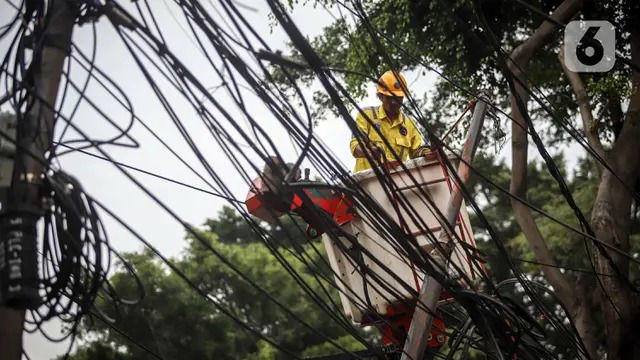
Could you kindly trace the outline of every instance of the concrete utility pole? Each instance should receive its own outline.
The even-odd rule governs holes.
[[[75,17],[71,2],[67,0],[52,0],[46,16],[49,21],[40,39],[36,39],[32,44],[34,59],[39,59],[38,63],[33,63],[34,77],[33,85],[28,103],[32,104],[28,112],[17,125],[16,150],[14,159],[13,178],[6,202],[2,204],[2,213],[0,213],[0,243],[0,360],[20,360],[22,356],[22,337],[26,310],[36,308],[40,305],[36,224],[42,213],[42,206],[40,200],[41,175],[45,169],[43,162],[44,155],[51,147],[55,118],[54,113],[64,61],[69,53]]]
[[[422,360],[427,343],[438,300],[442,290],[442,285],[429,275],[425,274],[418,301],[425,306],[416,306],[405,343],[401,360]],[[488,96],[487,92],[481,92],[478,97],[467,138],[464,145],[460,163],[457,170],[457,174],[461,182],[455,186],[452,192],[444,214],[446,220],[454,229],[461,206],[463,197],[459,187],[466,183],[470,176],[470,167],[466,164],[472,164],[480,138],[481,132],[488,106]],[[432,256],[437,264],[433,264],[437,267],[446,268],[447,258],[450,254],[449,250],[455,245],[447,226],[442,226],[442,230],[437,241],[443,244],[448,253],[443,255],[437,249],[433,252]]]

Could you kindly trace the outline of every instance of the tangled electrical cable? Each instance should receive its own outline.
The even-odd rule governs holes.
[[[38,332],[51,341],[60,342],[70,337],[74,338],[83,317],[94,311],[94,301],[99,295],[115,301],[134,305],[142,296],[142,288],[138,299],[122,299],[111,287],[107,278],[113,254],[123,263],[125,269],[131,269],[123,258],[109,246],[106,233],[93,202],[76,179],[63,171],[54,168],[50,162],[57,152],[47,146],[50,129],[46,129],[46,113],[54,107],[47,103],[40,87],[44,49],[51,46],[64,50],[65,44],[51,37],[48,32],[59,18],[64,18],[63,7],[55,7],[52,2],[45,3],[23,2],[21,7],[16,6],[16,17],[3,27],[2,39],[9,35],[11,28],[17,26],[16,35],[8,46],[8,51],[0,67],[5,81],[7,92],[0,105],[8,103],[13,113],[3,113],[2,152],[2,178],[11,180],[2,186],[2,199],[3,223],[22,226],[14,229],[3,225],[1,295],[3,305],[22,310],[29,309],[24,328],[28,332]],[[72,325],[65,334],[50,335],[43,327],[44,323],[56,316]],[[89,140],[93,145],[109,143],[117,144],[117,139],[127,136],[125,128],[121,134],[108,141]],[[68,87],[75,85],[70,80],[65,83],[61,102],[65,103]],[[92,10],[86,4],[77,4],[84,15]],[[7,256],[10,265],[9,282],[5,283]],[[67,120],[67,128],[72,124],[58,112],[53,119]],[[74,117],[82,98],[75,105],[69,117]],[[27,175],[37,175],[33,180],[25,177],[22,171],[28,171]],[[68,62],[66,73],[70,72],[72,62]],[[42,227],[37,227],[38,218],[42,219]],[[82,87],[84,91],[89,83],[88,79]],[[30,127],[35,116],[35,129]],[[22,275],[16,278],[16,269]],[[48,149],[50,157],[44,157]],[[138,286],[140,281],[133,275]],[[31,260],[38,259],[39,265]],[[94,77],[89,70],[89,78]]]
[[[122,300],[109,284],[107,276],[111,262],[112,253],[123,262],[125,268],[130,268],[121,256],[112,250],[109,246],[104,226],[98,216],[96,205],[85,193],[78,180],[61,171],[52,171],[47,174],[46,184],[43,188],[45,207],[41,259],[41,285],[44,290],[43,303],[39,308],[31,311],[31,317],[26,321],[34,327],[25,329],[29,332],[39,331],[52,341],[63,341],[67,336],[58,339],[48,336],[41,326],[51,318],[61,316],[72,325],[73,329],[67,334],[74,336],[81,319],[92,311],[96,297],[102,296],[128,304],[136,304],[142,297],[142,292],[138,299]],[[141,286],[140,282],[136,277],[136,283]]]
[[[345,88],[340,76],[349,70],[333,68],[321,59],[279,1],[267,0],[270,9],[305,62],[296,62],[277,55],[241,11],[243,6],[232,0],[222,0],[214,5],[192,0],[175,0],[174,4],[183,16],[190,34],[179,24],[220,82],[215,91],[224,92],[234,109],[211,92],[205,76],[195,73],[182,55],[171,50],[165,35],[165,24],[158,20],[154,9],[147,0],[128,6],[115,1],[71,1],[79,24],[106,16],[178,134],[198,161],[199,171],[139,117],[124,89],[96,65],[97,36],[94,25],[91,56],[74,43],[64,76],[63,97],[73,90],[80,95],[68,116],[57,110],[55,117],[64,127],[48,155],[45,194],[48,199],[41,260],[44,305],[31,313],[32,331],[39,330],[44,322],[59,315],[73,324],[72,335],[83,316],[91,314],[126,335],[114,319],[93,306],[97,296],[102,297],[115,307],[144,301],[144,287],[123,258],[110,247],[98,213],[103,212],[115,219],[151,250],[195,292],[248,333],[271,344],[289,358],[299,358],[299,354],[285,348],[217,302],[192,279],[108,207],[84,193],[79,181],[59,170],[52,170],[50,162],[68,153],[86,154],[109,162],[188,231],[193,238],[279,310],[349,356],[360,359],[366,356],[348,350],[329,335],[312,327],[304,317],[289,308],[220,253],[157,194],[132,175],[131,170],[149,174],[180,185],[186,184],[121,163],[105,150],[106,145],[135,148],[140,146],[130,133],[135,124],[139,124],[194,175],[204,181],[209,188],[197,190],[228,200],[299,286],[301,292],[375,356],[385,358],[383,352],[358,333],[336,299],[324,300],[331,287],[377,322],[401,332],[374,308],[370,294],[377,293],[388,302],[418,298],[419,287],[410,286],[352,235],[346,232],[319,208],[311,206],[304,210],[312,214],[355,272],[362,276],[363,294],[350,290],[339,274],[325,272],[332,265],[321,254],[318,243],[310,239],[303,245],[290,233],[285,233],[292,246],[286,249],[305,265],[324,293],[319,293],[293,268],[270,236],[234,195],[226,176],[211,163],[194,133],[193,122],[186,122],[167,88],[179,93],[195,113],[209,140],[213,139],[247,187],[273,156],[285,164],[280,142],[270,136],[270,130],[260,121],[267,114],[273,117],[300,151],[291,168],[298,168],[304,160],[313,164],[323,181],[304,185],[297,183],[289,172],[278,184],[280,192],[305,198],[303,187],[348,194],[356,205],[363,225],[375,230],[382,246],[395,258],[410,262],[417,272],[435,276],[455,302],[440,309],[447,320],[448,354],[433,354],[440,358],[452,359],[459,353],[465,356],[471,348],[496,358],[554,359],[548,344],[549,330],[565,341],[567,358],[588,356],[571,320],[566,324],[567,311],[558,313],[561,302],[547,299],[551,292],[530,280],[511,258],[502,241],[468,190],[461,186],[466,203],[473,208],[500,255],[517,278],[495,285],[483,269],[480,251],[469,244],[463,251],[470,261],[469,270],[452,263],[448,269],[440,268],[404,226],[412,226],[437,248],[439,240],[424,219],[427,215],[446,224],[445,215],[423,187],[417,186],[425,180],[410,176],[407,184],[416,185],[420,204],[411,202],[382,166],[373,170],[386,199],[396,201],[396,214],[389,214],[334,157],[314,131],[309,101],[290,70],[303,69],[313,74],[353,133],[358,132],[347,106],[362,110]],[[25,94],[33,96],[28,78],[31,66],[25,54],[30,24],[40,24],[34,19],[45,18],[37,33],[46,33],[48,22],[56,17],[41,9],[24,8],[32,3],[27,1],[16,7],[16,17],[1,29],[0,41],[24,18],[13,39],[0,71],[8,90],[0,103],[9,102],[20,119]],[[136,299],[122,299],[107,281],[111,255],[115,254],[134,277],[140,293]],[[80,104],[87,104],[119,133],[99,141],[73,122]],[[360,20],[380,56],[390,58],[386,47],[397,46],[374,27],[361,3],[357,2],[337,2]],[[531,135],[586,231],[564,226],[598,243],[532,126],[522,129]],[[124,127],[85,93],[90,83],[99,85],[131,116]],[[441,157],[443,170],[459,183],[452,161],[461,158],[434,134],[428,134]],[[277,66],[294,90],[293,99],[274,81],[271,69]],[[409,96],[409,109],[428,132],[415,100]],[[87,73],[84,84],[74,80],[72,64]],[[524,305],[511,298],[515,294],[529,297],[530,302]],[[464,243],[461,233],[448,226],[457,243]],[[163,357],[141,343],[137,344],[155,358]],[[70,131],[80,136],[72,141],[64,137]],[[486,176],[471,164],[467,164],[475,175]],[[518,291],[504,291],[505,286],[517,284]],[[259,111],[253,110],[255,101],[265,105]],[[422,213],[419,208],[430,208],[431,214]],[[371,74],[354,74],[372,80]],[[135,336],[125,335],[135,345]],[[301,110],[292,104],[299,99]],[[474,97],[475,91],[462,89]],[[273,224],[283,226],[282,218]],[[493,186],[509,195],[508,190]],[[477,284],[472,288],[460,284]]]

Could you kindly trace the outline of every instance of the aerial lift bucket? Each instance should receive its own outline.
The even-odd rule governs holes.
[[[418,269],[406,255],[400,253],[390,240],[373,224],[361,214],[356,205],[354,218],[341,226],[344,231],[357,239],[358,244],[372,256],[362,258],[362,264],[353,261],[342,249],[349,248],[353,239],[338,237],[339,244],[325,233],[323,240],[340,292],[344,313],[355,322],[364,325],[376,325],[382,330],[384,343],[401,345],[404,338],[398,335],[398,329],[408,331],[415,302],[415,295],[406,288],[412,288],[419,293],[424,273]],[[437,214],[445,212],[454,184],[446,167],[438,156],[430,158],[418,158],[405,162],[403,167],[385,169],[386,175],[396,184],[389,197],[385,191],[390,191],[379,181],[373,169],[357,172],[353,177],[369,196],[409,235],[414,238],[424,254],[433,251],[436,245],[431,239],[438,238],[442,229]],[[457,240],[449,260],[460,273],[453,275],[457,278],[475,280],[478,276],[477,270],[472,264],[476,254],[470,254],[469,249],[475,249],[475,244],[467,210],[463,203],[455,225]],[[446,339],[444,335],[444,324],[440,318],[433,321],[432,335],[428,341],[431,348],[441,346]],[[411,221],[407,210],[398,205],[400,198],[404,198],[421,218],[417,221]],[[368,271],[374,273],[387,286],[376,286],[358,269],[365,265]],[[445,291],[441,291],[439,305],[454,301]]]
[[[383,343],[387,345],[401,345],[404,333],[408,331],[415,302],[414,295],[404,287],[408,286],[419,292],[424,273],[417,269],[411,261],[395,249],[365,217],[359,214],[359,210],[344,193],[324,187],[319,187],[317,182],[305,180],[296,183],[296,188],[302,190],[301,194],[280,192],[277,197],[265,183],[264,177],[258,177],[253,182],[246,199],[247,210],[254,216],[270,222],[290,211],[302,217],[308,224],[307,232],[312,237],[321,236],[338,286],[344,313],[355,322],[363,326],[376,326],[381,330]],[[369,196],[400,225],[407,234],[415,238],[422,251],[428,253],[436,245],[428,239],[438,236],[442,229],[436,215],[445,211],[453,184],[446,167],[438,156],[418,158],[404,163],[404,168],[398,163],[384,165],[384,172],[398,185],[392,196],[388,197],[373,170],[367,170],[356,173],[353,177]],[[456,245],[450,260],[464,272],[463,276],[472,279],[477,278],[466,250],[475,246],[466,208],[463,205],[455,227],[458,238],[466,243]],[[359,245],[392,271],[387,272],[370,258],[363,258],[363,264],[355,263],[343,249],[352,247],[349,239],[338,237],[339,244],[327,234],[323,235],[326,218],[322,219],[318,216],[317,208],[321,209],[342,230],[356,238]],[[446,339],[444,322],[436,317],[433,324],[427,346],[434,348],[441,346]],[[398,199],[402,196],[410,202],[428,228],[424,229],[421,224],[402,221],[408,217],[406,211],[398,206]],[[357,268],[364,264],[387,284],[391,291],[370,284]],[[440,304],[448,303],[452,300],[445,291],[441,293]],[[315,205],[314,210],[305,205],[305,199]],[[435,207],[424,199],[426,193]]]

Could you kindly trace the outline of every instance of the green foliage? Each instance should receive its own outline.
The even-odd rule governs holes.
[[[218,214],[217,218],[213,219],[207,219],[204,224],[208,231],[216,234],[219,242],[227,244],[256,242],[260,240],[260,238],[245,219],[232,208],[225,206]]]
[[[528,200],[533,206],[545,212],[548,216],[534,212],[536,222],[553,256],[555,263],[573,284],[589,289],[597,289],[598,286],[585,244],[592,242],[564,225],[568,225],[579,231],[583,231],[578,223],[575,212],[570,208],[543,164],[533,162],[529,164],[527,180],[529,185]],[[475,199],[482,204],[483,213],[499,235],[499,239],[505,246],[515,264],[525,271],[527,276],[537,282],[547,284],[542,272],[546,264],[540,265],[533,255],[527,242],[514,219],[509,196],[496,191],[484,180],[478,176],[473,175],[470,182],[474,187]],[[557,154],[554,159],[558,165],[576,202],[587,218],[589,218],[597,190],[599,175],[593,161],[580,159],[571,171],[571,177],[567,173],[563,156]],[[487,240],[483,227],[475,216],[471,213],[471,221],[475,232],[478,247],[487,254],[489,271],[495,283],[513,277],[507,262],[498,252],[494,240]],[[479,170],[498,185],[508,189],[511,174],[504,163],[480,156],[475,163]],[[502,295],[506,295],[525,308],[529,308],[534,318],[539,318],[540,314],[533,311],[530,301],[516,287],[510,286],[501,290]],[[549,333],[547,345],[556,354],[570,354],[569,350],[560,336],[554,336],[554,329],[546,329]],[[545,293],[540,293],[547,307],[564,318],[557,301]],[[589,311],[598,312],[599,291],[587,291],[588,296],[593,297],[587,304]],[[637,233],[631,237],[633,255],[639,253],[640,237]],[[635,264],[631,269],[631,280],[636,279],[640,274]],[[592,330],[597,334],[596,338],[602,338],[602,325]],[[592,253],[598,250],[590,246],[588,250]]]
[[[574,270],[565,273],[576,281],[579,277],[584,281],[584,273],[592,271],[586,250],[584,237],[575,231],[567,228],[564,223],[582,232],[574,212],[560,193],[557,183],[548,172],[544,164],[531,162],[528,167],[527,183],[529,184],[528,201],[532,206],[545,212],[547,216],[534,212],[537,224],[559,266]],[[473,190],[475,200],[481,204],[483,214],[520,265],[533,274],[540,274],[540,265],[533,264],[537,261],[530,251],[529,246],[513,217],[509,195],[495,189],[488,181],[477,175],[472,175],[469,184]],[[568,185],[573,197],[586,217],[589,218],[597,190],[599,176],[593,161],[580,159],[570,178],[565,168],[565,161],[563,155],[557,155],[553,158],[565,179],[569,177]],[[479,248],[488,254],[490,271],[495,280],[499,281],[512,276],[508,271],[507,265],[497,252],[495,245],[488,240],[484,227],[475,214],[471,213],[471,223],[477,238]],[[509,189],[510,171],[504,162],[480,155],[473,165],[495,184],[505,189]],[[637,244],[634,240],[637,234],[632,239],[632,243]],[[596,279],[590,275],[591,282]]]
[[[335,345],[325,342],[325,343],[309,347],[302,354],[302,358],[307,358],[323,356],[344,352],[344,351],[337,349]],[[350,336],[344,336],[335,340],[335,342],[345,349],[351,351],[356,351],[365,349],[364,345],[356,340]]]
[[[209,220],[203,229],[196,230],[197,236],[187,235],[187,245],[183,253],[172,261],[181,272],[218,305],[280,346],[302,357],[327,355],[343,352],[333,342],[352,351],[362,349],[363,345],[320,308],[304,287],[308,286],[323,302],[335,305],[329,310],[336,315],[342,313],[336,290],[314,273],[329,274],[323,258],[325,254],[323,245],[302,241],[286,246],[280,235],[297,227],[286,222],[280,230],[261,225],[273,234],[272,251],[265,243],[241,238],[250,234],[234,211],[225,207],[216,219]],[[139,297],[135,278],[121,265],[109,279],[123,301],[115,305],[103,298],[95,305],[99,311],[116,320],[114,325],[151,351],[165,358],[276,360],[288,358],[278,348],[248,332],[195,291],[181,278],[148,250],[125,255],[126,261],[135,271],[145,291],[143,301],[134,305],[123,305],[124,301]],[[540,280],[540,266],[518,260],[534,260],[511,214],[510,198],[497,190],[479,175],[473,175],[469,184],[474,197],[512,256],[533,277]],[[71,360],[98,359],[112,360],[152,359],[148,353],[95,317],[91,317],[82,325],[82,334],[88,342],[72,355]],[[572,278],[585,285],[596,286],[591,275],[582,237],[541,215],[537,215],[537,221],[559,265],[585,272],[566,271]],[[529,167],[530,203],[564,222],[576,226],[575,216],[560,195],[556,184],[540,164],[531,163]],[[593,163],[583,160],[578,163],[568,184],[582,210],[588,215],[594,199],[597,173]],[[488,240],[479,220],[471,213],[471,219],[480,249],[488,254],[490,273],[496,283],[512,276],[506,262],[497,252],[495,244]],[[510,173],[503,161],[480,154],[474,166],[499,186],[508,188]],[[249,279],[257,283],[289,310],[321,333],[327,335],[331,341],[310,330],[257,290],[227,264],[232,264]],[[515,288],[501,292],[527,307],[527,302]],[[378,332],[356,329],[358,335],[375,340]],[[552,339],[550,346],[560,352],[564,351],[563,344]],[[557,155],[555,159],[565,174],[563,156]],[[285,261],[297,276],[293,277],[284,266]],[[555,301],[546,296],[551,309]],[[228,263],[221,261],[216,253],[227,259]],[[211,229],[225,234],[223,239]],[[473,358],[483,358],[474,352]]]
[[[504,161],[479,153],[474,162],[474,167],[483,176],[473,173],[468,184],[474,199],[480,206],[484,216],[498,236],[497,241],[502,241],[509,249],[512,245],[512,239],[519,238],[520,229],[513,215],[511,204],[511,198],[508,193],[511,179],[511,172]],[[528,167],[527,181],[530,189],[526,200],[534,206],[541,209],[546,205],[551,203],[559,205],[565,200],[559,196],[559,189],[557,184],[542,164],[531,161]],[[478,248],[487,254],[489,271],[496,282],[512,277],[508,264],[498,250],[493,240],[489,240],[489,235],[485,226],[474,213],[470,211],[470,221],[475,233]],[[553,157],[563,176],[567,176],[564,166],[564,158],[561,154]],[[524,242],[525,248],[518,247],[517,256],[525,254],[531,256]],[[556,211],[551,209],[552,215]]]
[[[133,358],[129,355],[119,351],[111,346],[97,341],[88,345],[80,346],[70,358],[74,360],[128,360]],[[61,360],[65,359],[65,356],[60,356],[55,360]]]
[[[342,2],[325,0],[321,3],[332,5],[344,14],[357,13],[352,17],[339,18],[311,41],[313,47],[329,67],[348,70],[344,75],[334,74],[353,98],[359,99],[380,74],[391,67],[408,73],[412,71],[419,76],[435,68],[439,75],[434,89],[426,94],[411,93],[419,101],[417,108],[430,132],[441,135],[445,124],[456,118],[473,92],[488,88],[495,104],[506,114],[510,114],[509,89],[498,59],[504,58],[535,30],[545,19],[541,14],[549,14],[562,2],[558,0],[539,0],[527,1],[537,12],[519,2],[507,1],[488,1],[476,2],[469,0],[444,1],[432,0],[399,0],[389,1],[367,0],[346,3],[347,10]],[[549,145],[561,145],[570,138],[560,122],[577,126],[573,117],[577,110],[573,94],[562,71],[557,55],[561,45],[563,32],[559,31],[550,45],[538,52],[528,68],[528,81],[535,94],[544,102],[545,108],[532,101],[530,105],[532,119],[546,124],[537,127]],[[580,15],[583,19],[606,19],[617,25],[616,51],[623,57],[629,58],[629,40],[627,31],[638,26],[637,13],[632,1],[627,0],[619,2],[588,2]],[[581,74],[588,83],[593,108],[616,108],[628,90],[630,83],[630,71],[628,66],[618,60],[616,67],[606,74]],[[292,80],[307,86],[316,85],[314,73],[288,69],[292,79],[284,75],[281,68],[274,66],[272,74],[293,99],[297,97],[291,86]],[[320,120],[331,114],[338,115],[325,93],[318,90],[314,96],[314,116]],[[613,122],[602,121],[600,125],[604,138],[611,138]],[[293,0],[288,3],[293,8],[310,2]],[[290,44],[290,56],[300,58],[299,52]],[[367,15],[363,18],[356,4],[360,4]],[[489,31],[482,29],[485,21]],[[493,37],[497,41],[499,48],[493,44]]]
[[[247,358],[249,360],[274,360],[278,358],[278,350],[271,344],[263,340],[259,340],[257,344],[258,349],[256,353],[249,354]]]
[[[144,298],[137,304],[127,305],[102,298],[96,305],[100,312],[115,319],[114,325],[137,342],[163,358],[212,359],[244,359],[269,360],[285,359],[289,357],[272,345],[247,331],[219,309],[224,309],[238,319],[283,348],[295,354],[300,354],[308,348],[316,346],[335,352],[340,350],[328,343],[328,339],[337,339],[341,345],[351,339],[350,347],[359,342],[318,306],[317,301],[330,304],[338,299],[337,292],[321,277],[328,275],[322,246],[316,243],[304,245],[300,254],[281,246],[274,253],[263,243],[241,239],[249,234],[238,220],[238,215],[228,208],[222,210],[218,219],[206,222],[229,237],[221,242],[217,234],[206,229],[196,230],[197,236],[187,235],[188,246],[180,256],[172,260],[176,267],[212,301],[207,300],[187,284],[176,272],[171,270],[149,250],[124,255],[125,260],[135,272],[144,289]],[[151,359],[151,355],[96,317],[91,317],[82,325],[82,334],[100,339],[74,353],[72,359],[77,360],[98,353],[118,358]],[[121,264],[109,280],[122,300],[139,298],[137,280]],[[247,279],[256,283],[283,306],[278,306],[249,283]],[[337,301],[329,312],[341,314],[341,306]],[[107,350],[121,347],[124,352],[119,354]],[[311,289],[317,298],[310,296],[303,288]],[[288,312],[305,321],[308,326],[303,325]],[[287,263],[295,277],[282,264]],[[245,278],[227,264],[232,264]],[[228,263],[222,260],[214,254],[220,254]],[[364,334],[360,329],[352,330]]]
[[[217,241],[226,244],[245,244],[258,242],[262,241],[258,232],[265,234],[275,246],[290,246],[294,243],[299,244],[308,242],[309,238],[306,234],[306,224],[298,217],[294,215],[290,216],[284,216],[280,218],[280,224],[274,225],[269,225],[254,217],[250,218],[253,223],[250,223],[241,215],[236,212],[233,208],[225,206],[219,212],[217,218],[205,220],[204,226],[208,232],[215,233],[217,237]]]
[[[548,197],[545,201],[540,203],[541,209],[562,223],[559,223],[542,215],[536,215],[536,222],[552,253],[559,266],[566,268],[565,275],[577,282],[597,286],[593,271],[588,251],[592,253],[597,250],[591,245],[587,248],[586,244],[592,242],[578,232],[587,232],[581,228],[574,211],[569,206],[563,197],[559,196],[557,191],[538,186],[535,191],[540,194],[544,191]],[[593,161],[580,159],[577,164],[573,179],[568,185],[577,204],[586,217],[590,218],[593,205],[598,187],[599,176]],[[535,262],[535,259],[529,249],[526,239],[520,234],[512,240],[511,246],[516,256],[528,261]],[[631,254],[637,254],[640,250],[640,237],[635,226],[632,226],[631,244],[632,244]],[[524,268],[533,273],[540,273],[540,266],[532,263],[524,263]],[[632,280],[640,275],[637,266],[632,266],[630,275]],[[568,228],[562,224],[570,225],[574,230]]]

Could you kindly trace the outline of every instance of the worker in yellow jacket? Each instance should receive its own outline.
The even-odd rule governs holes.
[[[361,145],[355,135],[351,138],[350,145],[351,152],[356,159],[355,172],[370,169],[371,165],[365,154],[365,150],[372,158],[389,161],[405,161],[409,158],[415,158],[430,153],[429,147],[424,146],[422,137],[413,120],[406,115],[401,110],[407,87],[406,81],[403,75],[397,72],[387,71],[380,77],[376,90],[377,95],[382,103],[379,107],[371,107],[363,109],[356,117],[356,124],[365,139],[365,144]],[[385,137],[393,151],[382,141]],[[398,158],[393,156],[394,151]]]

